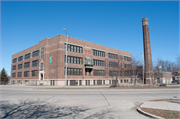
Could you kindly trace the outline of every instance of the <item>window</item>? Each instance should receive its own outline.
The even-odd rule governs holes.
[[[28,63],[24,63],[24,68],[29,68],[30,66],[30,62],[26,62]]]
[[[17,58],[14,58],[13,61],[13,63],[16,63],[17,62]]]
[[[24,71],[24,77],[29,77],[29,71]]]
[[[22,64],[19,64],[18,67],[18,69],[22,69]]]
[[[15,78],[16,77],[16,73],[12,73],[12,78]]]
[[[34,67],[38,66],[38,60],[34,60],[36,61],[32,61],[32,67]]]
[[[118,62],[109,62],[109,67],[111,67],[118,68],[119,64],[118,66]]]
[[[114,59],[118,59],[118,55],[117,54],[109,53],[108,54],[108,58]]]
[[[78,64],[82,64],[82,58],[81,57],[67,56],[67,60],[68,58],[67,63]],[[66,57],[65,55],[64,62],[65,62]]]
[[[127,67],[131,67],[133,65],[129,64],[127,64],[123,65],[127,68]]]
[[[73,57],[71,57],[71,62],[69,63],[73,63]]]
[[[77,53],[79,53],[79,47],[77,45]]]
[[[18,62],[22,61],[23,60],[23,56],[19,56],[21,57],[18,57]]]
[[[67,68],[67,75],[82,75],[82,69],[72,68]],[[66,68],[63,69],[66,70]]]
[[[44,69],[44,63],[42,61],[40,64],[40,69]]]
[[[109,70],[109,76],[119,76],[119,73],[120,72],[116,71]]]
[[[15,64],[12,68],[12,70],[16,70],[16,66]]]
[[[97,85],[102,85],[102,80],[97,80]]]
[[[121,55],[119,55],[119,60],[123,60],[123,56]]]
[[[17,77],[22,77],[22,72],[18,72]]]
[[[86,80],[86,85],[90,85],[90,80]]]
[[[39,50],[37,50],[33,52],[33,57],[35,57],[39,56]]]
[[[78,53],[82,53],[83,51],[81,46],[79,46],[68,44],[68,51]],[[66,42],[65,44],[65,48],[66,48]],[[67,49],[65,49],[65,50],[66,50]]]
[[[124,61],[126,61],[131,62],[132,60],[132,58],[127,56],[124,56]]]
[[[38,76],[38,70],[34,70],[30,71],[32,72],[32,77],[34,77]]]
[[[31,53],[27,53],[29,54],[25,54],[25,60],[30,58]]]
[[[133,75],[133,71],[131,70],[126,70],[128,71],[124,71],[124,76],[132,76]]]
[[[93,70],[93,76],[105,76],[105,71],[103,70]]]
[[[93,49],[93,54],[94,56],[105,57],[105,52],[103,51],[101,51]]]
[[[42,47],[41,50],[41,59],[45,58],[44,57],[44,47]]]
[[[99,60],[97,60],[93,59],[93,65],[96,66],[103,66],[104,68],[105,65],[105,61]]]

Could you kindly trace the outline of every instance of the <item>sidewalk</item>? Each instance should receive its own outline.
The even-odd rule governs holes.
[[[139,112],[147,116],[158,119],[171,118],[179,118],[180,116],[180,99],[163,99],[161,100],[147,101],[142,104],[138,110]]]
[[[179,105],[180,101],[146,101],[148,102],[144,102],[140,107],[147,108],[151,108],[158,109],[167,110],[176,111],[180,111],[180,103]]]

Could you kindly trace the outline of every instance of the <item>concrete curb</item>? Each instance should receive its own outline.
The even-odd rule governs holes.
[[[138,107],[137,110],[138,112],[146,116],[151,117],[157,119],[164,119],[164,118],[151,114],[146,112],[142,110]]]

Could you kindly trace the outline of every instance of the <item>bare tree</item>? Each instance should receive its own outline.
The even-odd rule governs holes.
[[[108,67],[109,71],[109,76],[112,77],[113,80],[115,80],[115,86],[117,86],[118,82],[118,77],[120,76],[120,72],[122,67],[122,63],[120,63],[120,61],[115,59],[114,60],[110,60],[109,63],[109,69]],[[112,83],[113,85],[113,82]]]

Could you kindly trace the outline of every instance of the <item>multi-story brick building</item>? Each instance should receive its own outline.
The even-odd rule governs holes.
[[[115,82],[110,74],[114,68],[121,69],[125,69],[132,66],[132,55],[131,53],[115,49],[97,44],[81,40],[75,38],[69,37],[68,44],[68,52],[67,63],[68,61],[67,70],[67,82],[68,86],[73,85],[98,85],[111,84]],[[46,38],[42,40],[36,45],[22,51],[13,55],[12,54],[11,77],[11,84],[22,84],[29,85],[27,84],[44,85],[50,85],[65,86],[65,72],[66,40],[66,36],[62,35],[57,36],[52,38]],[[131,77],[127,75],[123,75],[125,71],[120,71],[118,79],[118,83],[127,83],[130,81]]]

